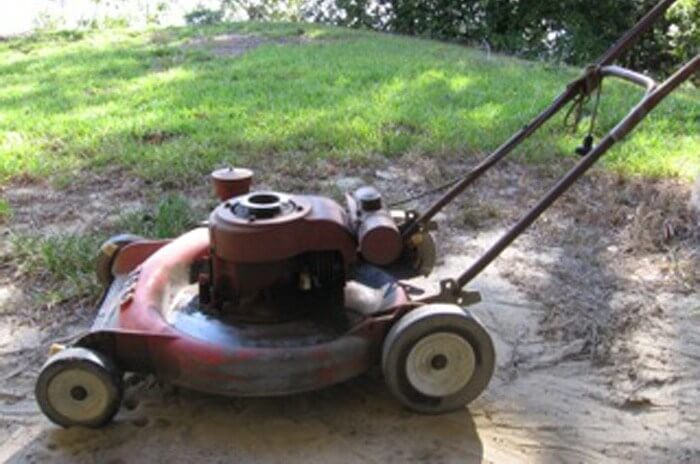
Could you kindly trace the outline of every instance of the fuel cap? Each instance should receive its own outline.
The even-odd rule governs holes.
[[[355,191],[354,196],[359,204],[361,209],[368,212],[376,211],[382,209],[382,199],[381,195],[377,189],[371,186],[363,186]]]

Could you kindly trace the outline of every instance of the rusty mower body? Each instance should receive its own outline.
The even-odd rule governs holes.
[[[217,394],[237,396],[281,395],[319,389],[351,378],[380,363],[389,389],[405,406],[422,413],[439,413],[463,407],[485,390],[494,371],[495,354],[490,335],[466,307],[480,298],[477,293],[462,290],[615,143],[631,131],[658,103],[700,68],[698,55],[661,84],[633,71],[611,65],[674,1],[663,0],[578,79],[568,85],[554,103],[462,177],[442,186],[446,192],[424,212],[389,211],[381,194],[371,186],[347,193],[344,206],[326,197],[250,190],[253,173],[246,169],[224,169],[213,172],[214,187],[221,202],[212,212],[207,224],[172,240],[155,241],[127,235],[113,237],[101,247],[96,271],[105,288],[92,329],[49,358],[36,381],[36,398],[43,412],[58,425],[98,427],[110,421],[120,407],[123,372],[143,372],[184,387]],[[611,75],[645,87],[644,97],[616,127],[595,144],[590,133],[578,151],[582,158],[545,196],[459,277],[441,281],[439,291],[415,298],[400,279],[432,272],[436,247],[430,234],[432,218],[448,203],[570,102],[576,109]]]

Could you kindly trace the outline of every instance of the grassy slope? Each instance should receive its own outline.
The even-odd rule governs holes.
[[[83,169],[115,162],[153,179],[180,180],[225,162],[252,163],[261,155],[285,156],[294,163],[317,157],[342,157],[361,161],[375,155],[397,156],[408,151],[444,156],[462,156],[494,148],[555,96],[577,71],[500,57],[488,58],[479,51],[438,42],[304,25],[305,36],[318,39],[302,45],[270,43],[235,58],[218,58],[200,47],[186,45],[193,36],[227,31],[250,32],[277,37],[298,35],[299,25],[265,25],[248,23],[196,30],[188,28],[140,33],[115,30],[84,35],[60,34],[0,42],[0,185],[13,177],[59,173],[57,178],[69,183]],[[608,155],[608,166],[634,173],[690,176],[700,168],[700,92],[687,89],[663,104],[635,135]],[[560,137],[561,124],[554,124],[521,151],[536,159],[571,153],[582,135]],[[600,131],[610,127],[636,99],[638,93],[627,85],[606,85]]]

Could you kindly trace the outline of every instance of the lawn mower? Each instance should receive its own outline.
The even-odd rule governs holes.
[[[124,372],[146,373],[178,386],[215,394],[235,396],[287,395],[319,389],[350,379],[379,364],[390,392],[405,406],[420,413],[437,414],[465,407],[486,388],[495,369],[495,351],[490,335],[467,307],[480,299],[479,293],[463,289],[582,175],[614,144],[630,132],[655,106],[700,68],[700,56],[696,56],[661,84],[647,76],[612,64],[674,1],[661,1],[548,107],[462,177],[424,194],[443,194],[423,212],[393,210],[375,187],[365,186],[347,193],[344,205],[324,196],[251,190],[253,171],[241,168],[220,168],[211,175],[219,202],[206,223],[172,240],[150,240],[131,235],[114,236],[100,247],[96,273],[104,289],[93,326],[67,346],[55,346],[37,378],[35,395],[42,412],[57,425],[99,427],[109,422],[118,411],[122,397]],[[595,144],[591,130],[578,150],[581,159],[515,224],[459,277],[440,281],[438,290],[416,293],[405,279],[433,272],[436,252],[433,218],[440,210],[568,104],[578,116],[588,97],[595,94],[597,104],[603,78],[616,77],[644,87],[644,97],[618,124]]]

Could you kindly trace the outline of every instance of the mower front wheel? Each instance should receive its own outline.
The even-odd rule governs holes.
[[[112,419],[119,409],[123,392],[122,373],[109,358],[93,350],[73,346],[53,355],[42,368],[35,387],[35,396],[40,409],[51,421],[63,427],[80,426],[96,428],[106,424]]]
[[[443,413],[461,408],[477,397],[488,385],[495,367],[495,352],[491,338],[479,321],[459,306],[444,304],[430,304],[416,309],[404,315],[390,330],[384,342],[382,357],[382,364],[385,380],[391,392],[408,408],[420,413],[433,414]]]

